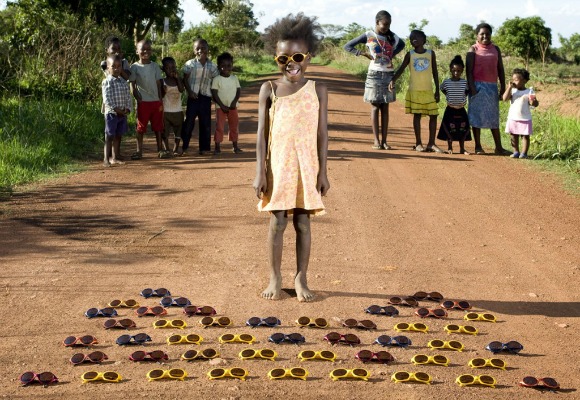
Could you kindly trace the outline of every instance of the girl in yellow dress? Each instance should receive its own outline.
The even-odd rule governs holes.
[[[264,31],[266,47],[275,54],[275,60],[282,75],[279,79],[262,84],[259,96],[259,116],[257,136],[257,171],[253,186],[259,199],[258,210],[271,212],[268,240],[268,251],[270,270],[270,283],[261,296],[267,299],[279,299],[282,289],[281,264],[284,232],[291,215],[296,233],[297,271],[295,277],[295,290],[299,301],[310,301],[315,297],[307,285],[307,270],[309,262],[311,245],[310,214],[324,214],[324,207],[321,196],[325,196],[330,186],[327,176],[327,151],[328,143],[327,120],[327,89],[325,85],[306,79],[305,72],[320,42],[322,30],[315,18],[308,18],[301,13],[278,20]]]

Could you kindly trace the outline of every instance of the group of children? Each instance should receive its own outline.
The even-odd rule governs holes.
[[[455,56],[449,65],[451,77],[444,80],[440,88],[435,52],[424,47],[427,40],[425,33],[419,30],[412,30],[408,39],[413,48],[406,54],[400,67],[395,71],[391,60],[404,48],[404,43],[397,35],[390,31],[391,17],[387,11],[380,11],[375,18],[375,28],[348,42],[343,48],[358,56],[364,56],[370,59],[364,94],[364,101],[372,104],[371,122],[374,139],[373,149],[388,150],[392,148],[387,143],[388,117],[388,104],[395,101],[394,85],[408,66],[410,70],[409,85],[405,100],[405,110],[407,114],[413,114],[413,125],[415,136],[414,151],[444,153],[435,143],[435,138],[448,142],[448,153],[453,154],[453,142],[459,142],[459,154],[470,154],[465,150],[464,142],[471,140],[470,121],[466,109],[468,94],[474,100],[479,91],[469,88],[468,81],[462,78],[465,65],[460,55]],[[499,89],[503,100],[511,102],[505,132],[510,134],[513,149],[512,158],[526,158],[529,145],[529,137],[532,133],[532,121],[530,108],[538,105],[536,98],[525,86],[529,78],[529,72],[523,69],[514,69],[511,82],[507,90]],[[447,104],[437,136],[437,120],[440,91],[446,95]],[[421,135],[421,116],[429,116],[429,136],[427,145],[423,146]],[[498,63],[497,56],[491,61],[495,64],[490,68],[497,94],[497,80],[496,67],[503,76],[503,66],[500,55]],[[496,48],[490,41],[491,29],[486,23],[477,27],[479,43],[480,30],[487,36],[488,46]],[[489,125],[496,141],[496,153],[503,154],[497,127]],[[484,153],[479,141],[480,125],[472,127],[476,133],[476,154]],[[497,108],[497,96],[489,101],[490,109]],[[356,44],[365,44],[366,50],[362,51],[355,48]],[[522,137],[522,152],[519,148],[519,137]],[[379,138],[379,113],[381,113],[381,126]]]
[[[136,51],[139,60],[131,65],[124,59],[119,38],[110,38],[107,43],[107,59],[100,64],[106,76],[102,82],[103,110],[105,117],[105,133],[104,166],[123,163],[120,156],[121,137],[128,131],[127,116],[133,109],[131,92],[136,101],[137,133],[137,147],[130,159],[137,160],[142,158],[143,150],[143,136],[146,132],[149,122],[155,134],[159,159],[186,154],[195,124],[195,119],[199,118],[199,155],[211,154],[211,111],[212,99],[219,107],[216,112],[215,150],[213,154],[219,154],[224,136],[225,121],[229,128],[229,138],[233,145],[233,150],[235,154],[243,152],[238,145],[238,100],[240,96],[240,85],[236,76],[232,74],[233,64],[233,56],[226,52],[217,57],[217,67],[208,57],[208,43],[203,39],[197,39],[194,43],[195,58],[186,62],[183,71],[183,78],[180,77],[175,61],[171,56],[162,59],[162,68],[151,59],[151,42],[147,40],[139,41]],[[182,94],[186,90],[188,95],[185,122],[182,106]],[[173,133],[175,140],[172,150],[169,150],[169,136]]]

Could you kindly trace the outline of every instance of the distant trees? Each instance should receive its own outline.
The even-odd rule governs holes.
[[[544,20],[538,16],[523,18],[516,17],[512,19],[507,19],[498,30],[494,40],[499,44],[502,50],[513,54],[523,59],[527,69],[531,59],[541,60],[545,63],[545,58],[552,41],[551,29],[545,26]]]
[[[562,36],[558,34],[561,45],[560,51],[561,55],[565,60],[574,61],[577,65],[580,64],[580,33],[574,33],[567,39]]]

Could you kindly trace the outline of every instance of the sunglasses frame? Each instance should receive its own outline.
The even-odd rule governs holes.
[[[344,334],[344,335],[337,332],[331,332],[326,335],[325,335],[323,339],[329,342],[329,343],[333,345],[338,344],[343,344],[351,346],[361,344],[361,341],[359,337],[355,335],[350,333]],[[335,340],[330,338],[329,335],[337,335],[340,337],[339,338]],[[354,340],[348,340],[346,336],[350,336]]]
[[[507,366],[506,362],[498,358],[494,358],[486,359],[482,357],[478,357],[478,358],[471,359],[468,363],[468,367],[469,365],[472,369],[475,368],[483,368],[490,367],[503,370],[506,370]],[[481,360],[483,361],[483,365],[474,365],[474,360]],[[496,361],[502,362],[503,366],[494,365],[493,363],[494,359]]]
[[[168,345],[180,344],[184,343],[189,344],[194,344],[198,345],[203,341],[203,337],[199,335],[195,334],[182,335],[178,334],[174,334],[174,335],[169,336],[166,341]],[[197,336],[199,339],[196,341],[192,341],[187,338],[190,336]],[[172,342],[170,339],[174,337],[178,337],[181,339],[177,342]]]
[[[135,300],[134,299],[124,300],[119,300],[115,299],[108,303],[108,307],[115,308],[135,308],[140,307],[139,303]],[[128,305],[127,302],[128,302],[131,301],[135,303],[134,305]],[[119,304],[115,305],[112,304],[115,302],[119,302]]]
[[[229,377],[242,380],[245,380],[249,373],[246,369],[237,367],[236,367],[228,369],[229,368],[215,368],[211,370],[207,373],[207,375],[210,380],[227,378]],[[239,370],[243,371],[243,374],[241,375],[232,374],[231,370]],[[223,372],[220,376],[215,376],[211,373],[218,370],[222,370]]]
[[[135,335],[131,335],[125,334],[120,336],[116,339],[115,343],[120,346],[131,345],[141,345],[147,342],[149,342],[153,340],[151,338],[148,334],[144,333],[139,333]],[[128,337],[128,339],[125,343],[125,340],[121,340],[121,338],[125,338]]]
[[[510,341],[506,343],[505,343],[498,341],[492,341],[484,348],[495,354],[503,352],[508,352],[513,354],[517,354],[523,350],[524,346],[520,343],[516,341]],[[492,344],[494,344],[496,348],[498,343],[502,347],[498,349],[492,349]],[[517,347],[513,346],[515,344],[519,345]],[[512,347],[508,346],[512,343]]]
[[[171,307],[185,307],[189,305],[191,305],[191,301],[188,299],[184,297],[176,297],[174,298],[170,296],[164,296],[160,301],[160,305],[166,308]],[[178,304],[180,303],[185,303],[183,304]]]
[[[397,296],[393,296],[388,299],[388,303],[392,305],[415,307],[419,306],[419,302],[415,298],[410,296],[404,297]]]
[[[91,335],[85,335],[80,337],[74,336],[69,336],[63,340],[63,346],[68,347],[89,347],[95,344],[99,343],[96,337],[95,337]],[[91,338],[91,339],[90,343],[84,343],[82,339],[84,338]],[[72,343],[68,344],[65,342],[70,338],[74,338],[74,340]]]
[[[207,348],[209,349],[200,350],[202,351],[192,349],[187,351],[181,355],[181,359],[185,361],[204,360],[208,360],[219,357],[220,355],[219,351],[216,350],[211,348]],[[207,351],[212,351],[215,353],[211,356],[209,356],[203,353]],[[190,352],[196,352],[195,356],[191,357],[185,356]]]
[[[461,342],[454,340],[449,341],[445,341],[440,339],[433,339],[433,340],[428,341],[427,346],[432,349],[448,349],[461,352],[463,351],[465,347],[464,346]],[[460,344],[460,348],[458,348],[451,346],[452,341],[453,342]],[[442,346],[437,346],[432,342],[442,342]]]
[[[171,294],[169,290],[164,288],[159,288],[154,290],[150,288],[145,288],[147,289],[143,289],[140,293],[141,296],[145,298],[156,297],[162,297],[171,296]],[[151,294],[144,294],[145,291],[151,291]],[[162,290],[166,292],[164,293],[159,293],[159,291],[163,291]]]
[[[441,301],[440,307],[448,310],[453,309],[464,310],[468,310],[472,308],[472,306],[468,301],[464,300],[458,301],[446,300],[442,302]],[[466,303],[466,306],[463,306],[459,303]],[[448,305],[450,303],[453,305]]]
[[[418,308],[414,311],[416,315],[422,318],[432,317],[440,319],[442,318],[446,318],[448,317],[448,313],[443,309],[439,308],[435,309],[430,309],[423,307]],[[424,315],[424,309],[428,313]],[[437,313],[444,313],[441,315],[437,315]]]
[[[106,307],[101,309],[94,307],[93,308],[89,308],[84,314],[86,317],[90,319],[98,317],[105,317],[110,318],[118,316],[118,314],[116,310],[112,307]],[[97,310],[94,312],[88,313],[92,310]]]
[[[301,63],[308,59],[306,58],[311,56],[311,55],[308,51],[306,54],[297,52],[289,56],[287,55],[283,55],[275,56],[274,59],[278,64],[283,65],[288,65],[290,61],[297,63]],[[293,56],[300,55],[304,57],[303,60],[299,61],[295,60]],[[280,62],[280,58],[283,58],[281,57],[286,57],[288,58],[286,62]]]
[[[260,349],[256,350],[254,349],[249,348],[242,350],[238,355],[240,359],[245,360],[253,359],[258,358],[266,359],[271,361],[275,361],[276,357],[279,356],[277,352],[271,349]],[[244,356],[243,353],[248,351],[252,351],[254,354],[251,356]],[[263,351],[268,351],[273,353],[272,356],[266,356],[261,352],[265,352]]]
[[[126,319],[115,320],[117,319],[110,319],[106,320],[103,324],[104,329],[126,329],[126,330],[137,327],[135,322],[133,320],[125,318]],[[111,323],[111,320],[114,324],[111,326],[106,326]]]
[[[205,328],[218,326],[216,327],[225,327],[230,326],[233,324],[232,320],[228,317],[223,316],[221,317],[216,317],[206,316],[200,320],[199,323],[201,325]],[[203,321],[208,319],[211,319],[212,322],[208,324],[204,323]],[[220,320],[224,321],[227,319],[228,323],[221,323]]]
[[[262,326],[269,327],[275,327],[281,325],[281,320],[276,317],[271,316],[269,317],[264,318],[258,317],[252,317],[247,320],[245,324],[250,327],[255,328]],[[253,320],[257,320],[257,322],[250,322]]]
[[[359,360],[364,363],[370,363],[368,362],[376,363],[387,364],[396,360],[389,352],[385,351],[373,352],[369,350],[361,350],[355,354],[355,358]],[[385,355],[388,357],[385,360],[378,357],[382,356]],[[369,353],[369,357],[364,357],[362,353]]]
[[[345,327],[353,329],[368,330],[378,329],[377,328],[377,326],[373,321],[369,320],[359,320],[361,321],[351,318],[350,318],[343,321],[342,324]],[[365,323],[369,325],[370,326],[365,326]]]
[[[45,387],[47,387],[51,384],[59,382],[58,378],[53,373],[48,371],[37,374],[31,371],[26,371],[20,375],[19,379],[23,386],[27,386],[36,382],[37,382]],[[31,378],[26,380],[22,380],[25,374],[32,374]],[[50,380],[46,379],[41,379],[41,375],[46,375],[50,373]]]
[[[250,344],[255,343],[256,339],[253,335],[245,334],[224,334],[219,337],[218,340],[220,344],[229,343],[243,343]],[[224,339],[224,336],[228,336],[226,335],[231,335],[233,339],[229,340]],[[244,340],[240,337],[244,335],[250,337],[250,339],[248,340]]]
[[[392,337],[387,335],[381,335],[375,339],[374,343],[378,344],[384,347],[388,346],[393,347],[395,346],[404,348],[408,347],[412,345],[412,343],[411,339],[407,338],[406,336],[400,335]],[[406,344],[402,344],[399,342],[399,338],[404,338],[407,342]],[[381,337],[382,338],[389,338],[388,343],[382,343]]]
[[[355,368],[351,369],[343,368],[339,368],[331,371],[329,375],[332,380],[335,381],[342,379],[357,379],[367,381],[371,375],[371,372],[363,368]],[[345,374],[340,376],[336,376],[336,371],[345,371]],[[355,371],[364,371],[366,375],[355,374]]]
[[[329,327],[329,325],[328,321],[324,318],[312,318],[304,316],[298,318],[295,322],[300,328],[306,327],[324,329],[328,327]],[[308,318],[308,322],[304,321]],[[303,320],[303,322],[300,321]]]
[[[531,376],[525,376],[518,384],[519,386],[533,388],[543,389],[556,390],[560,388],[560,384],[553,378],[550,377],[538,378]],[[550,379],[554,381],[555,385],[547,385],[545,381],[546,379]],[[525,380],[527,379],[533,379],[537,382],[534,384],[526,383]]]
[[[167,370],[159,369],[154,369],[147,372],[146,376],[149,381],[150,382],[166,378],[178,380],[183,381],[187,378],[188,374],[187,373],[184,369],[178,368],[172,368]],[[161,371],[162,375],[157,377],[151,377],[151,374],[155,371]],[[175,376],[171,375],[172,371],[179,371],[183,372],[182,376]]]
[[[297,359],[298,357],[302,363],[302,361],[315,360],[319,360],[335,362],[337,356],[334,352],[327,350],[318,351],[308,350],[303,350],[297,355]],[[310,357],[303,355],[307,352],[313,353],[314,354]],[[321,353],[329,353],[333,356],[329,357],[326,357]]]
[[[148,361],[152,361],[159,362],[163,360],[169,360],[169,358],[168,354],[161,350],[155,350],[151,352],[141,351],[143,350],[140,350],[133,352],[129,357],[130,360],[135,362]],[[136,353],[143,353],[143,357],[135,357]],[[152,356],[156,353],[161,353],[161,357],[154,357]]]
[[[291,378],[295,378],[303,380],[307,380],[309,373],[306,369],[299,367],[295,367],[291,368],[275,368],[269,371],[267,375],[269,379],[274,380],[278,379]],[[274,376],[274,371],[282,371],[282,375]],[[297,375],[295,370],[300,370],[304,372],[303,374],[299,374]]]
[[[476,321],[476,320],[480,321],[493,322],[493,323],[497,322],[497,321],[496,317],[492,314],[488,313],[481,313],[469,312],[464,315],[464,320],[471,321]],[[491,318],[487,317],[485,316],[490,316]]]
[[[190,317],[195,315],[212,316],[217,314],[217,312],[213,307],[209,306],[199,306],[201,307],[196,306],[189,304],[191,305],[184,306],[183,309],[183,313]],[[207,312],[200,312],[205,309],[211,309],[211,311]],[[195,308],[195,312],[190,312],[188,311],[193,308]]]
[[[92,363],[99,364],[104,361],[108,360],[108,356],[104,353],[100,351],[95,351],[86,355],[82,353],[77,353],[70,357],[70,363],[76,366],[82,364],[87,361]],[[76,362],[72,360],[77,356],[82,356],[84,360]],[[98,353],[99,356],[100,355],[101,355],[100,359],[94,359],[90,356],[93,356]]]
[[[474,327],[469,325],[465,326],[454,324],[449,324],[444,327],[444,331],[450,334],[452,333],[477,335],[479,331],[478,330],[478,329]],[[469,331],[465,329],[469,327],[475,330],[473,332],[469,332]],[[459,328],[457,329],[452,329],[449,327],[457,326]]]
[[[443,355],[437,354],[431,356],[424,354],[416,354],[416,355],[412,357],[411,361],[414,365],[418,365],[433,364],[448,367],[450,362],[449,358]],[[445,359],[445,361],[444,362],[440,362],[435,359],[437,357],[441,357]],[[424,361],[423,362],[416,359],[419,357],[424,357],[428,359]]]
[[[179,319],[172,320],[162,319],[158,319],[153,322],[153,325],[154,329],[175,328],[182,329],[186,329],[187,325],[186,321]],[[179,321],[183,323],[181,326],[175,326],[174,323],[175,321]],[[165,325],[159,326],[158,323],[163,322],[161,321],[165,321]]]
[[[298,333],[292,333],[287,335],[287,334],[277,332],[269,336],[268,341],[277,344],[282,344],[282,343],[287,341],[293,344],[297,345],[303,343],[305,343],[306,340],[304,336]],[[282,335],[283,337],[282,338],[278,340],[273,337],[277,335]],[[294,336],[297,338],[292,338],[292,336]]]
[[[138,317],[149,316],[163,316],[167,314],[167,309],[159,305],[151,307],[146,306],[142,306],[136,309],[135,312]],[[154,310],[159,310],[159,312],[155,312]],[[139,311],[141,310],[142,312]]]
[[[410,381],[417,382],[427,384],[431,384],[432,379],[430,375],[426,373],[422,372],[417,372],[397,371],[391,375],[391,380],[397,383],[412,382]],[[399,378],[395,375],[404,373],[408,375],[409,376],[405,379]],[[420,379],[416,376],[419,374],[423,374],[426,375],[427,379],[428,380]]]
[[[462,374],[456,378],[455,382],[460,386],[482,385],[487,386],[494,388],[497,382],[496,379],[489,375],[480,375]],[[463,377],[469,377],[473,378],[473,381],[468,383],[462,382],[461,379]],[[494,382],[492,383],[487,383],[482,381],[481,378],[484,377],[489,377]]]
[[[385,306],[372,305],[368,307],[363,311],[372,315],[381,315],[381,314],[386,316],[393,317],[399,315],[399,311],[398,309],[391,305]],[[370,309],[374,307],[379,309],[375,312]]]
[[[394,329],[398,332],[406,331],[411,332],[421,332],[426,333],[428,332],[428,328],[425,324],[421,323],[412,323],[400,322],[402,323],[397,323],[394,327]],[[422,325],[426,328],[423,329],[417,328],[417,325]],[[404,324],[408,326],[407,328],[401,328],[400,325],[401,325]]]
[[[82,383],[85,383],[97,381],[103,380],[101,381],[116,383],[121,382],[122,378],[120,374],[114,371],[107,371],[103,372],[93,371],[86,371],[81,375]],[[93,373],[98,374],[93,378],[85,378],[85,374]],[[112,379],[114,378],[107,378],[105,375],[108,374],[116,374],[118,378]]]

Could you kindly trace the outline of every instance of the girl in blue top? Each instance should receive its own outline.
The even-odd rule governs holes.
[[[405,46],[404,42],[390,30],[391,16],[387,11],[382,10],[377,13],[375,30],[366,32],[360,36],[350,41],[344,46],[345,50],[358,56],[364,56],[370,60],[365,86],[364,101],[372,104],[371,118],[374,140],[373,149],[381,149],[388,150],[392,148],[387,143],[387,136],[389,117],[389,103],[395,102],[395,92],[387,90],[394,73],[394,69],[392,61],[393,57],[403,50]],[[365,44],[366,50],[361,51],[354,47],[359,44]],[[381,116],[381,135],[379,139],[379,112]]]

